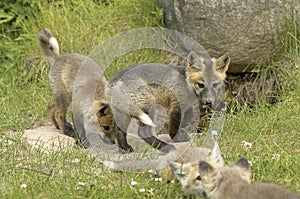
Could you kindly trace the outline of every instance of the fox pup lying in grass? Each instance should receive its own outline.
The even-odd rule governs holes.
[[[61,129],[63,133],[69,136],[77,138],[77,136],[72,126],[66,119],[66,114],[69,106],[72,100],[73,84],[78,71],[82,67],[86,67],[90,65],[98,66],[98,64],[91,58],[87,56],[75,53],[66,54],[60,55],[59,51],[59,47],[58,43],[56,39],[48,28],[41,28],[38,33],[38,39],[41,50],[46,57],[50,63],[49,78],[53,96],[53,100],[49,106],[47,111],[53,123],[57,129]],[[104,115],[110,111],[106,109],[110,109],[108,105],[103,104],[100,106],[94,106],[100,109],[98,110],[99,122],[99,127],[101,132],[103,132],[113,143],[115,138],[114,134],[114,128],[107,128],[115,123],[106,120],[105,124],[103,123]],[[98,94],[98,99],[104,99],[104,87],[106,83],[106,79],[103,75],[99,83],[96,93],[96,98]],[[98,67],[99,70],[102,70],[101,67]],[[75,107],[80,109],[84,107],[82,107]]]
[[[190,52],[187,58],[188,64],[184,67],[176,67],[167,65],[151,63],[134,65],[134,66],[121,70],[113,76],[107,85],[105,93],[117,123],[117,128],[116,135],[119,146],[124,152],[129,152],[133,151],[132,146],[127,143],[126,135],[128,126],[132,118],[137,118],[143,126],[142,130],[138,131],[138,135],[149,144],[155,148],[167,153],[175,148],[156,138],[152,133],[151,127],[156,126],[149,116],[150,109],[155,105],[159,105],[165,108],[168,116],[168,132],[171,138],[175,141],[186,141],[189,139],[184,134],[184,128],[191,124],[195,124],[193,120],[199,116],[194,107],[195,103],[199,104],[199,102],[211,105],[214,110],[219,110],[224,107],[223,97],[226,74],[230,61],[228,54],[223,55],[218,59],[205,59],[199,56],[194,52]]]
[[[264,183],[250,183],[251,174],[250,163],[244,158],[242,158],[233,165],[231,166],[226,166],[222,168],[215,168],[207,162],[203,161],[199,161],[199,171],[201,176],[206,198],[211,199],[299,199],[300,197],[291,191],[279,186],[274,184]]]
[[[151,170],[158,171],[163,177],[168,179],[173,178],[172,172],[180,183],[183,191],[186,196],[190,196],[194,197],[199,196],[203,196],[203,190],[201,176],[199,172],[199,160],[204,160],[208,162],[216,167],[220,167],[224,166],[224,163],[217,140],[217,136],[213,136],[214,144],[212,149],[209,148],[192,146],[189,142],[183,143],[174,143],[177,149],[167,154],[159,154],[157,158],[142,159],[124,160],[116,160],[118,161],[110,160],[108,161],[106,160],[102,162],[104,165],[112,169],[127,172],[129,171],[134,172],[145,172]],[[160,135],[160,138],[164,140],[168,140],[167,135]]]
[[[182,187],[184,194],[188,196],[204,196],[204,191],[202,183],[202,177],[199,172],[199,159],[204,160],[208,162],[216,167],[224,167],[224,163],[219,147],[217,140],[215,142],[214,148],[210,151],[209,149],[200,147],[192,147],[188,148],[180,158],[175,161],[169,161],[168,164],[175,176],[179,181]],[[206,149],[206,155],[195,155],[197,154],[202,154]]]

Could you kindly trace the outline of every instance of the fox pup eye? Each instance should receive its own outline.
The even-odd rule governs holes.
[[[202,180],[200,175],[198,175],[196,179],[197,181],[201,181]]]
[[[106,131],[110,130],[110,127],[108,126],[103,126],[103,129]]]
[[[53,51],[54,48],[51,46],[49,48],[50,51]]]
[[[197,83],[198,88],[203,89],[205,86],[203,83]]]

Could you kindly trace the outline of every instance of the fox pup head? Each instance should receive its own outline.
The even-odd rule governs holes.
[[[249,162],[244,158],[239,159],[234,165],[230,166],[226,166],[221,168],[215,168],[207,162],[205,161],[200,161],[199,164],[199,172],[202,178],[202,183],[205,194],[209,199],[212,194],[217,193],[219,186],[223,185],[221,183],[229,182],[229,184],[231,180],[235,182],[241,182],[250,183],[251,181],[251,171]]]
[[[195,162],[181,163],[170,161],[168,161],[169,165],[169,166],[175,175],[175,176],[179,181],[182,187],[182,189],[185,195],[195,196],[198,195],[204,196],[204,190],[202,184],[202,177],[199,171],[199,162],[197,161]],[[205,157],[198,157],[205,160],[209,162],[213,165],[217,167],[221,167],[224,166],[224,162],[220,153],[219,147],[217,142],[216,141],[215,146],[211,152]]]
[[[229,54],[228,53],[224,55],[217,59],[214,58],[210,59],[205,59],[199,56],[193,51],[189,53],[187,58],[186,75],[188,84],[194,91],[196,95],[200,100],[201,104],[205,105],[209,105],[214,110],[221,110],[225,106],[224,99],[225,84],[224,83],[226,76],[226,72],[228,69],[230,62]]]
[[[59,46],[57,41],[50,30],[51,29],[45,28],[43,28],[39,30],[38,34],[38,38],[39,44],[41,48],[41,49],[45,55],[52,57],[53,56],[58,56],[59,54]]]
[[[106,137],[107,137],[112,141],[110,142],[115,143],[115,137],[116,139],[115,132],[115,122],[113,116],[112,111],[108,104],[104,102],[100,101],[95,101],[94,103],[94,107],[96,111],[97,118],[100,129],[100,131],[104,133]]]

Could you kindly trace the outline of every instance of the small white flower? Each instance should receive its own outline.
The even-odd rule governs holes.
[[[22,189],[26,189],[27,188],[27,184],[21,184],[20,188]]]
[[[160,178],[162,177],[158,178],[153,179],[157,182],[162,182],[162,178]]]
[[[176,182],[174,180],[170,180],[171,185],[172,184]]]
[[[151,188],[150,187],[149,192],[153,192],[154,190],[155,189]]]
[[[7,143],[8,145],[12,145],[14,143],[10,140],[8,140]]]
[[[133,186],[137,185],[138,183],[136,181],[132,180],[130,184]]]
[[[148,173],[155,174],[156,173],[153,169],[149,169],[148,172]]]
[[[272,160],[278,160],[280,157],[280,155],[276,153],[274,154],[273,155]]]
[[[85,186],[87,184],[83,182],[77,182],[77,185],[80,186]]]
[[[73,164],[78,163],[80,162],[80,159],[76,158],[75,157],[72,161],[72,163],[75,163]]]
[[[140,191],[139,192],[143,193],[143,192],[147,191],[143,188],[142,188],[138,190]]]
[[[246,141],[242,141],[242,146],[244,146],[246,148],[252,148],[252,143]]]
[[[218,134],[219,133],[215,130],[214,130],[211,132],[212,136],[217,136]]]

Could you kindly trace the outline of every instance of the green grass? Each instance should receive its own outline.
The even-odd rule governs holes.
[[[265,106],[259,107],[256,111],[241,113],[235,115],[229,114],[226,121],[223,136],[221,142],[221,150],[227,161],[232,162],[236,161],[240,157],[247,157],[253,164],[252,168],[253,172],[253,179],[256,181],[276,183],[299,192],[300,184],[298,174],[300,169],[299,164],[300,158],[299,154],[300,148],[300,123],[299,119],[300,113],[299,111],[300,107],[299,102],[300,98],[299,91],[282,100],[283,101],[270,108]],[[251,148],[244,147],[242,144],[243,140],[253,144]],[[277,154],[280,155],[278,159],[276,158]]]
[[[1,161],[0,165],[2,178],[0,182],[1,186],[0,198],[5,198],[117,198],[121,196],[124,198],[142,198],[145,196],[158,195],[162,198],[169,198],[175,195],[174,191],[170,190],[166,181],[162,182],[157,182],[154,180],[156,176],[150,173],[140,174],[114,173],[104,169],[100,163],[93,158],[89,157],[87,153],[79,148],[69,148],[60,150],[46,155],[41,148],[34,149],[25,142],[16,136],[7,135],[1,137],[2,159],[8,161]],[[19,188],[22,184],[26,184],[28,188],[24,189]],[[134,186],[130,184],[133,180],[139,183]],[[142,188],[147,191],[144,193],[139,193]],[[73,162],[74,159],[78,159],[80,162]],[[171,186],[178,186],[173,184]]]
[[[0,198],[181,198],[182,194],[179,183],[168,183],[165,177],[162,182],[157,182],[153,179],[159,176],[148,173],[140,174],[112,172],[104,168],[96,159],[92,158],[81,148],[63,148],[57,152],[45,154],[42,148],[31,148],[19,135],[26,129],[31,128],[35,124],[42,125],[49,122],[46,112],[46,108],[51,99],[51,92],[48,80],[48,66],[39,51],[36,39],[37,30],[42,27],[49,27],[59,41],[61,52],[75,52],[87,54],[95,47],[102,42],[118,33],[134,28],[143,27],[162,26],[162,12],[157,6],[157,1],[122,0],[102,1],[77,1],[54,1],[50,4],[43,1],[39,2],[39,7],[33,10],[35,16],[18,22],[22,30],[17,37],[1,34],[0,101],[0,154],[1,158],[0,165]],[[255,109],[242,108],[239,113],[229,112],[220,142],[222,153],[226,162],[231,163],[243,156],[247,157],[253,164],[253,180],[261,182],[270,182],[279,184],[300,193],[300,155],[300,81],[299,68],[293,67],[289,69],[293,91],[284,91],[278,104],[270,107],[262,103],[257,105]],[[133,52],[115,61],[112,65],[112,70],[107,72],[109,77],[118,69],[131,64],[142,62],[164,62],[169,54],[155,50],[142,50],[137,52]],[[286,48],[282,57],[287,57],[299,64],[298,53],[291,52],[291,45],[296,51],[300,47],[297,39]],[[254,143],[252,148],[246,148],[241,145],[243,141]],[[132,180],[139,182],[135,187],[130,184]],[[71,163],[75,158],[80,159],[79,163]],[[28,188],[20,189],[21,184],[26,184]],[[11,129],[20,133],[11,133]],[[78,185],[81,181],[85,185]],[[144,193],[138,190],[145,189]]]

